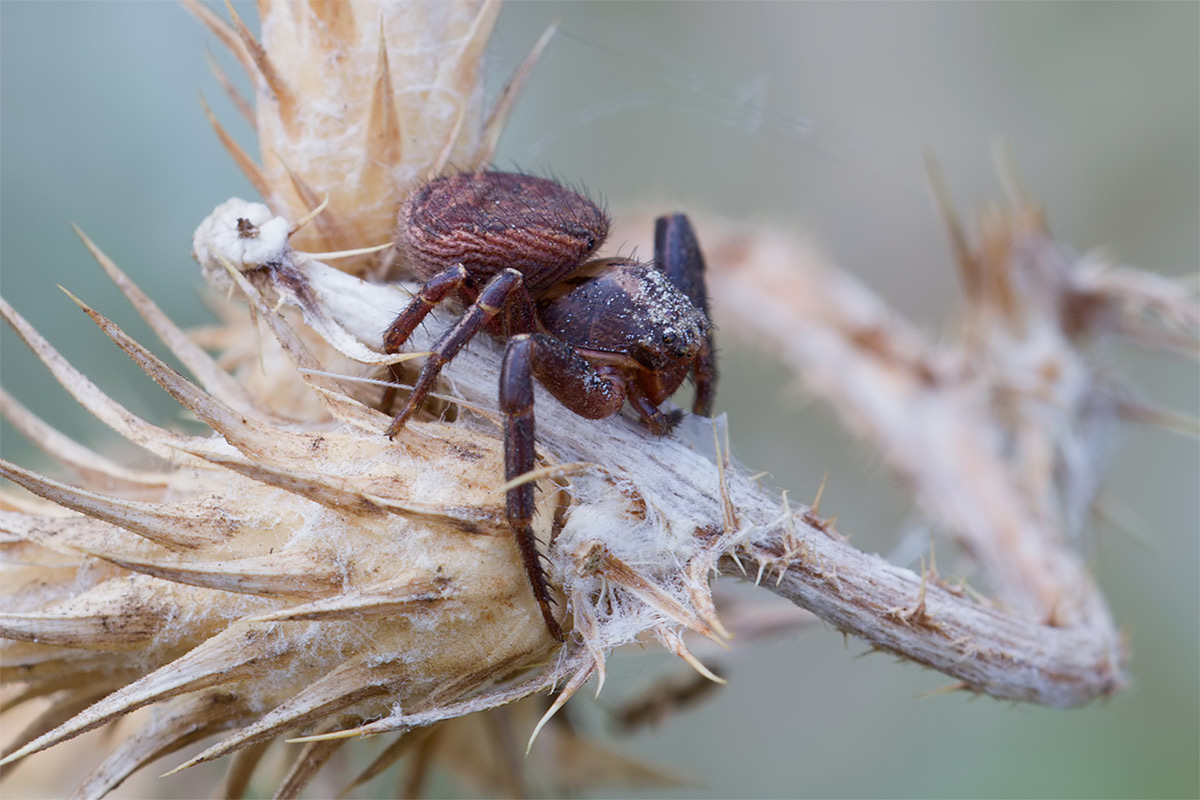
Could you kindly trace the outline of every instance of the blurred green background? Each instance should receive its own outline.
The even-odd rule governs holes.
[[[1194,3],[955,4],[513,3],[505,7],[493,45],[493,94],[551,20],[562,26],[508,126],[496,163],[580,181],[617,210],[629,206],[714,212],[795,229],[932,334],[942,329],[957,282],[925,181],[922,151],[936,153],[958,206],[967,213],[1001,197],[988,152],[994,137],[1005,136],[1031,191],[1048,209],[1052,230],[1066,244],[1167,274],[1195,274],[1200,263],[1200,6]],[[617,746],[688,776],[694,785],[658,797],[1197,796],[1200,744],[1197,443],[1156,430],[1129,429],[1116,452],[1105,491],[1134,535],[1097,524],[1088,552],[1131,648],[1131,687],[1108,702],[1067,713],[948,695],[917,699],[948,679],[883,657],[857,658],[864,646],[818,625],[790,640],[739,648],[723,661],[731,683],[707,703]],[[233,195],[253,196],[204,121],[196,96],[200,90],[243,143],[253,141],[205,65],[205,48],[220,49],[197,21],[172,3],[3,3],[0,11],[0,289],[67,357],[135,412],[160,421],[178,418],[178,408],[115,349],[54,285],[60,282],[146,343],[154,340],[66,226],[74,220],[180,323],[210,322],[189,245],[192,231],[216,204]],[[728,412],[736,457],[797,497],[811,497],[825,472],[831,473],[823,507],[863,547],[887,554],[918,521],[875,457],[841,433],[830,410],[805,401],[778,366],[749,346],[724,342],[718,410]],[[110,448],[129,450],[75,405],[6,328],[0,359],[2,385],[64,431]],[[1200,394],[1196,366],[1130,349],[1116,353],[1116,363],[1159,403],[1196,414]],[[601,704],[610,705],[682,666],[649,653],[615,661]],[[36,468],[49,466],[9,428],[1,429],[4,457]],[[580,704],[580,722],[604,731],[602,706]]]

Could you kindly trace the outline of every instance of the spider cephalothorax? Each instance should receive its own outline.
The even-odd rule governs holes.
[[[609,219],[593,201],[551,180],[516,173],[480,172],[450,175],[430,181],[408,197],[399,214],[397,249],[401,260],[425,285],[384,334],[385,351],[397,353],[424,317],[439,303],[452,295],[467,307],[465,314],[435,344],[408,399],[387,430],[389,437],[398,433],[429,393],[440,371],[481,328],[508,341],[500,377],[500,407],[505,416],[506,479],[510,480],[534,468],[533,377],[571,411],[592,420],[617,414],[627,400],[650,430],[663,435],[680,419],[680,411],[665,414],[657,408],[692,374],[696,389],[694,413],[710,414],[716,373],[702,257],[688,218],[680,214],[656,220],[654,263],[618,258],[588,260],[608,235]],[[560,641],[564,637],[550,606],[550,598],[531,523],[534,505],[532,482],[508,490],[506,512],[549,632]]]

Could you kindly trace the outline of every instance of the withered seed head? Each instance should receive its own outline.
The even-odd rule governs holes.
[[[222,297],[244,297],[252,313],[235,311],[200,344],[176,326],[86,238],[84,242],[196,381],[190,381],[82,302],[83,310],[160,385],[213,431],[189,436],[140,419],[92,384],[1,299],[0,313],[83,406],[156,459],[154,471],[132,470],[63,440],[27,410],[11,412],[53,452],[83,466],[78,487],[0,462],[0,474],[46,500],[0,491],[4,551],[26,565],[11,573],[0,618],[6,710],[48,697],[49,709],[9,741],[1,763],[12,763],[148,708],[144,728],[114,739],[113,749],[80,785],[77,796],[101,796],[146,764],[212,735],[221,738],[182,762],[190,767],[238,753],[224,795],[237,796],[267,741],[312,733],[325,740],[285,749],[294,764],[278,795],[295,796],[339,743],[361,734],[399,732],[402,738],[359,778],[365,780],[421,742],[416,732],[560,686],[553,712],[604,666],[609,650],[652,635],[689,660],[677,630],[721,631],[707,582],[720,556],[743,535],[733,530],[714,547],[692,535],[720,492],[715,469],[700,449],[650,439],[615,422],[572,432],[576,417],[565,408],[544,408],[540,456],[572,478],[553,492],[544,478],[534,534],[560,542],[548,571],[577,624],[572,642],[560,651],[539,620],[496,490],[502,457],[493,410],[497,352],[483,344],[455,360],[455,394],[474,410],[461,424],[423,423],[391,443],[356,378],[393,360],[379,353],[380,335],[411,290],[354,277],[380,271],[373,256],[339,260],[339,270],[295,249],[293,235],[320,253],[372,244],[389,234],[399,188],[453,163],[486,164],[477,62],[499,4],[265,4],[261,45],[240,22],[224,23],[198,2],[193,7],[249,69],[258,95],[258,132],[265,163],[255,164],[218,125],[218,133],[256,188],[275,207],[229,200],[198,228],[193,246],[205,276]],[[417,273],[466,260],[478,275],[512,266],[517,252],[550,284],[601,246],[610,224],[597,204],[549,180],[497,172],[435,178],[405,205],[399,250]],[[569,775],[573,759],[595,772],[613,760],[577,745],[556,750],[555,768]],[[688,470],[686,475],[639,482],[615,483],[638,464]],[[603,541],[604,563],[586,574],[575,569],[573,553],[598,548]],[[646,508],[678,508],[684,517],[647,519]],[[414,336],[416,349],[429,346],[437,330]],[[456,736],[442,730],[437,740],[450,749]],[[487,124],[498,132],[502,111]]]
[[[601,246],[609,231],[609,218],[593,201],[549,179],[515,173],[479,172],[441,176],[412,193],[403,204],[399,216],[396,243],[402,262],[417,277],[424,280],[456,264],[462,264],[480,285],[499,271],[513,266],[526,274],[526,286],[534,296],[556,283]]]

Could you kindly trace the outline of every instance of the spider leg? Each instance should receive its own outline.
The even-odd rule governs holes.
[[[653,403],[640,386],[633,384],[627,387],[627,396],[632,406],[648,429],[656,436],[662,436],[670,432],[681,421],[683,414],[679,409],[665,414]],[[703,413],[697,409],[694,413]]]
[[[592,420],[607,417],[619,411],[625,401],[625,385],[621,378],[591,364],[566,343],[543,334],[520,334],[509,339],[501,369],[499,397],[501,410],[505,416],[505,480],[512,480],[532,470],[535,464],[535,428],[533,382],[535,376],[557,398],[572,411]],[[516,538],[527,576],[549,632],[557,640],[564,641],[562,630],[552,612],[549,590],[532,525],[534,509],[534,482],[527,482],[508,490],[506,498],[506,516]]]
[[[692,412],[710,417],[714,397],[717,375],[711,316],[704,277],[705,262],[693,229],[686,215],[676,214],[657,218],[655,226],[655,260],[668,279],[688,297],[710,322],[706,339],[692,366],[692,375],[696,391]]]
[[[414,388],[401,411],[393,418],[386,431],[389,438],[396,435],[430,392],[443,366],[455,357],[464,345],[485,325],[504,309],[514,293],[523,293],[527,296],[523,286],[523,276],[518,270],[506,269],[493,277],[483,288],[476,299],[454,326],[445,332],[435,345],[424,363]],[[419,302],[426,306],[426,301],[418,294],[418,299],[409,305],[409,310]],[[428,312],[428,308],[423,308],[413,313],[419,315],[417,322]],[[400,319],[388,330],[389,335],[399,325]]]
[[[450,294],[462,286],[468,275],[464,265],[456,264],[435,275],[424,284],[409,304],[396,318],[383,335],[383,349],[386,354],[397,353],[418,326],[430,312]],[[395,385],[385,388],[379,407],[389,414],[395,400],[396,390]],[[389,369],[394,384],[401,381],[400,365],[392,365]]]
[[[411,334],[430,312],[450,294],[462,286],[468,276],[466,268],[461,264],[456,264],[431,277],[421,288],[410,303],[395,319],[383,336],[384,352],[389,354],[398,353]]]

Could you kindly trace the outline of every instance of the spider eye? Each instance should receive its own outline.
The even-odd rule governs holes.
[[[662,332],[660,338],[660,343],[664,351],[674,357],[679,358],[686,355],[686,343],[683,336],[674,329],[667,329]]]

